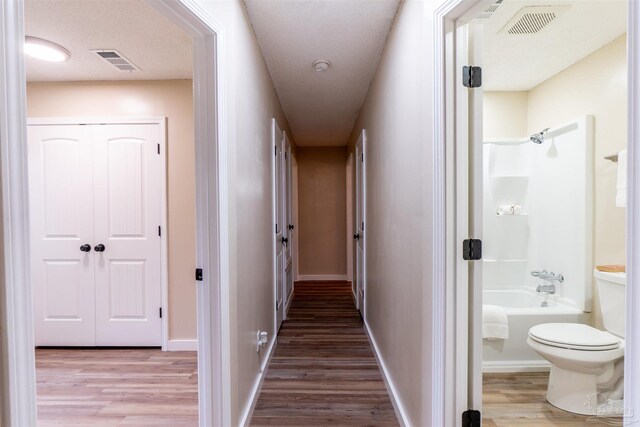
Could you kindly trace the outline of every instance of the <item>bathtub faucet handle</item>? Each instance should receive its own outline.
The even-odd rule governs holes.
[[[535,277],[539,277],[541,272],[538,270],[534,270],[530,272],[531,276]]]

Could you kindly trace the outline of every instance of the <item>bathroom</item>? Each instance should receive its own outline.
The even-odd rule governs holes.
[[[483,34],[483,326],[484,419],[497,422],[508,407],[503,395],[535,385],[543,390],[539,402],[507,401],[522,405],[518,418],[542,417],[579,423],[594,417],[617,419],[622,411],[622,368],[624,348],[624,320],[626,180],[627,102],[626,1],[538,1],[500,0],[478,18]],[[596,374],[588,375],[577,366],[602,359],[595,367]],[[587,357],[587,363],[574,360],[577,354]],[[571,360],[569,370],[560,360]]]

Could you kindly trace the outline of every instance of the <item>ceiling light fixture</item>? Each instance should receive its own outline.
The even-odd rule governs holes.
[[[24,46],[24,53],[29,56],[42,60],[52,62],[67,62],[70,58],[70,52],[61,46],[50,41],[36,37],[26,36]]]
[[[313,66],[316,72],[323,72],[327,71],[331,63],[327,60],[317,60],[313,62]]]

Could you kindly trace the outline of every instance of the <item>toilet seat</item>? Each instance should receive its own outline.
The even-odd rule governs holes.
[[[599,330],[587,325],[572,323],[548,323],[534,326],[529,331],[529,336],[532,340],[546,345],[573,350],[592,351],[599,351],[614,350],[620,347],[621,339],[610,333]]]

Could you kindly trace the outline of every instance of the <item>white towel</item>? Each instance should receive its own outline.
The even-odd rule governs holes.
[[[501,339],[505,340],[509,338],[509,332],[508,317],[504,308],[494,305],[483,305],[482,319],[482,333],[484,339]]]
[[[619,150],[618,157],[618,165],[617,182],[616,205],[618,207],[627,207],[627,149]]]

